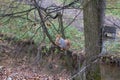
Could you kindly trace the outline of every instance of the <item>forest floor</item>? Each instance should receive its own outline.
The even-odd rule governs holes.
[[[70,77],[70,73],[66,68],[62,66],[62,63],[58,56],[58,55],[46,57],[45,60],[41,60],[44,61],[42,64],[36,65],[36,63],[30,62],[34,60],[34,57],[31,58],[27,57],[29,55],[24,51],[23,50],[25,50],[26,49],[22,49],[22,55],[23,54],[25,56],[20,57],[21,55],[21,53],[17,53],[16,51],[20,52],[19,51],[16,47],[19,47],[20,49],[20,46],[16,46],[16,42],[15,44],[11,44],[6,40],[5,40],[0,37],[0,80],[69,80],[68,78]]]

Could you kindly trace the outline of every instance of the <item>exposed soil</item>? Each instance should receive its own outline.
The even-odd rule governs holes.
[[[41,62],[35,63],[34,64],[35,55],[37,54],[33,54],[37,51],[31,53],[31,55],[30,56],[29,52],[25,52],[30,50],[27,49],[29,49],[28,44],[26,45],[22,45],[18,43],[20,42],[17,42],[13,43],[12,41],[8,42],[8,40],[4,40],[4,39],[0,37],[0,79],[3,80],[70,80],[68,79],[70,76],[70,72],[68,71],[67,70],[62,64],[64,64],[64,61],[61,61],[59,55],[49,55],[49,57],[47,56],[38,61],[42,61],[42,64]],[[34,45],[31,49],[33,50],[35,47]],[[33,57],[30,57],[31,56]]]

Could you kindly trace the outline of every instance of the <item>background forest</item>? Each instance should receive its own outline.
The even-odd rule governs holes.
[[[88,4],[92,4],[91,1],[95,4],[102,3],[102,1],[105,2],[104,14],[103,21],[104,21],[102,25],[111,26],[116,28],[116,35],[115,40],[106,40],[103,47],[104,47],[106,53],[109,53],[111,59],[111,55],[113,58],[117,56],[118,62],[119,64],[120,42],[120,0],[101,0],[103,1],[98,0],[98,3],[91,0],[4,0],[0,0],[0,76],[1,80],[91,80],[91,79],[92,78],[89,79],[85,78],[86,74],[85,73],[87,70],[87,66],[89,66],[94,63],[92,63],[86,64],[87,59],[85,59],[86,55],[86,38],[85,36],[87,32],[85,31],[88,29],[85,29],[87,18],[91,19],[91,22],[97,18],[91,18],[92,16],[88,14],[88,15],[86,19],[84,18],[86,9],[86,5],[89,6]],[[55,41],[57,33],[58,34],[59,34],[65,39],[69,39],[71,43],[69,50],[60,50],[60,48],[59,47],[55,45]],[[102,75],[101,75],[103,79],[100,79],[99,76],[91,74],[96,77],[92,80],[107,80],[108,79],[104,79]],[[108,58],[104,61],[106,65],[110,62]],[[96,31],[98,30],[91,27],[90,26],[91,30],[89,31]],[[97,56],[93,55],[89,58],[95,57],[95,60],[93,62],[96,60],[96,57]],[[93,33],[88,31],[88,35]],[[92,7],[87,10],[91,9],[90,10],[92,13]],[[114,78],[113,80],[119,80]],[[96,50],[98,49],[93,49]]]

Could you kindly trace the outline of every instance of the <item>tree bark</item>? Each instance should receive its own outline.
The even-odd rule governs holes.
[[[84,27],[85,41],[85,45],[86,59],[86,63],[87,65],[91,63],[90,59],[94,56],[97,56],[100,52],[101,54],[102,44],[102,29],[104,21],[104,16],[105,4],[105,0],[83,0],[85,1],[83,6],[84,22]],[[101,80],[100,73],[99,63],[95,63],[97,64],[94,64],[87,68],[86,73],[86,80]]]

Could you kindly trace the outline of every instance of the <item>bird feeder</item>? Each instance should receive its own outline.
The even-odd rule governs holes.
[[[115,40],[116,36],[116,27],[110,26],[104,26],[103,31],[103,39],[106,40]]]

